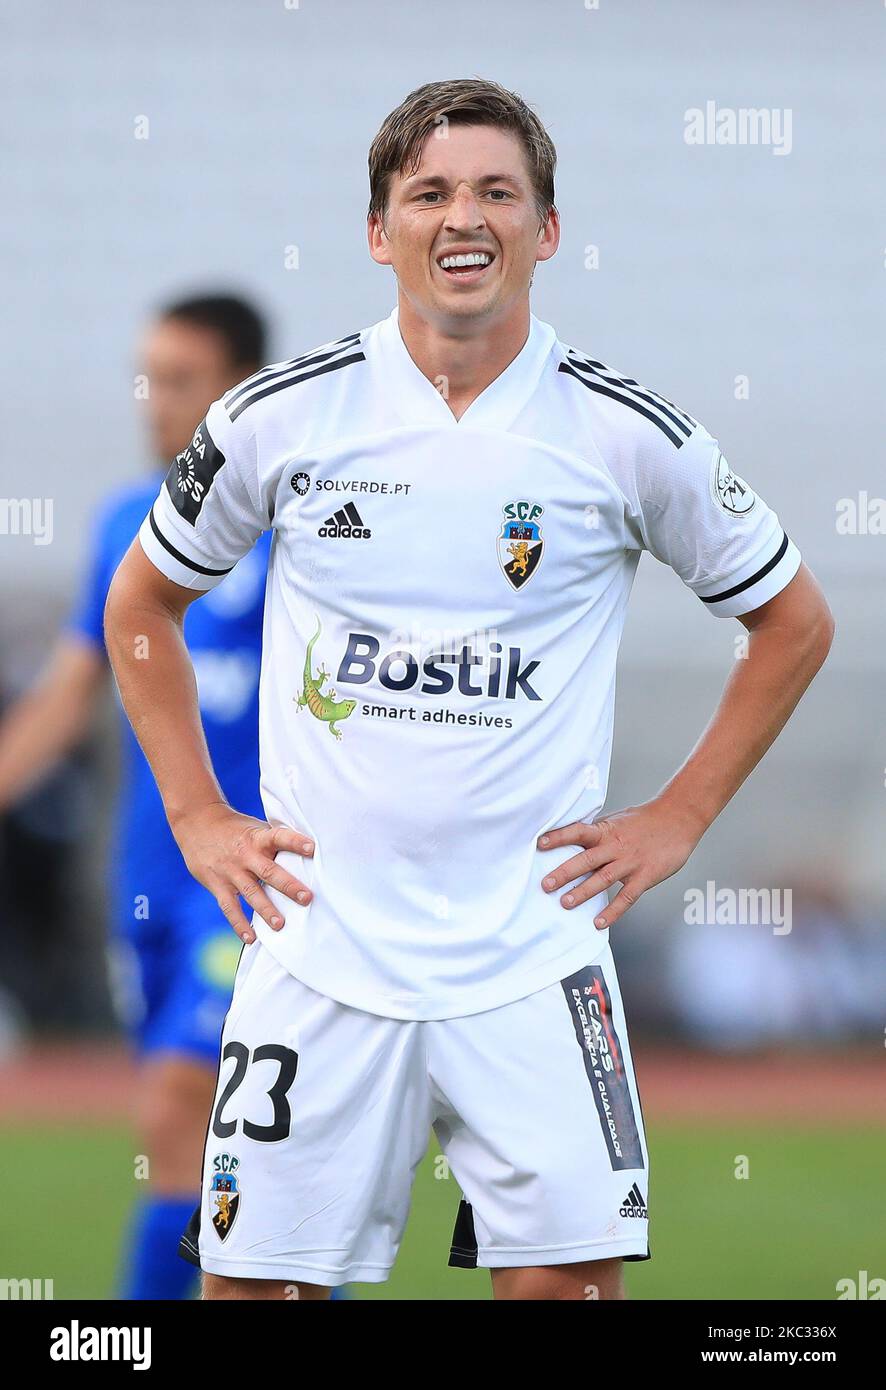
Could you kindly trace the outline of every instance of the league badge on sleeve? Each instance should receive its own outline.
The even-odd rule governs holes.
[[[225,463],[225,456],[214,443],[204,419],[195,431],[191,443],[177,455],[170,466],[166,479],[167,490],[176,509],[186,522],[194,527],[217,474]]]
[[[715,501],[726,511],[735,515],[743,515],[751,510],[756,500],[756,495],[746,482],[733,473],[722,453],[718,450],[711,473],[712,493]]]
[[[502,529],[497,541],[499,561],[506,579],[516,591],[521,589],[528,581],[539,566],[544,548],[544,541],[541,535],[539,521],[544,509],[540,504],[522,500],[507,503],[503,509]]]
[[[236,1171],[240,1165],[240,1159],[235,1155],[224,1153],[215,1155],[213,1162],[214,1170],[209,1190],[209,1199],[212,1224],[219,1238],[223,1242],[230,1233],[238,1214],[240,1202],[240,1191]]]

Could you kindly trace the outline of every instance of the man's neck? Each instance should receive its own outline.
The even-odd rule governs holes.
[[[407,298],[400,293],[398,305],[398,318],[401,335],[412,360],[443,396],[456,418],[460,418],[472,403],[514,360],[526,343],[530,326],[529,298],[515,304],[504,319],[498,318],[479,325],[465,322],[442,325],[421,317]]]

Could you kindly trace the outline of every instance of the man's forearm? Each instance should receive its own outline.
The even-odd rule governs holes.
[[[179,817],[201,806],[226,800],[213,770],[200,717],[194,669],[184,641],[181,615],[137,594],[128,579],[119,572],[110,590],[105,616],[105,634],[108,653],[125,711],[153,772],[172,829]]]
[[[125,556],[111,584],[105,612],[106,645],[123,704],[159,787],[168,819],[190,874],[215,897],[220,909],[245,944],[256,941],[256,932],[243,911],[241,899],[275,931],[285,927],[285,918],[265,890],[266,885],[303,906],[312,901],[312,890],[276,861],[280,852],[310,856],[315,848],[312,839],[299,830],[244,814],[229,805],[214,774],[200,718],[195,673],[183,638],[183,620],[188,604],[199,595],[170,581],[150,562],[136,539]]]
[[[825,610],[820,620],[799,631],[774,621],[750,631],[746,658],[737,660],[713,718],[688,759],[659,794],[659,798],[696,822],[701,835],[727,804],[775,740],[826,657],[833,630]]]

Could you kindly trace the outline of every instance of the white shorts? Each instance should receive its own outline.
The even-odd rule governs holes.
[[[393,1266],[408,1214],[414,1175],[427,1149],[431,1127],[462,1194],[448,1264],[464,1267],[536,1266],[611,1258],[647,1259],[648,1156],[643,1121],[615,968],[608,944],[598,961],[516,1002],[466,1017],[428,1021],[390,1019],[345,1006],[295,980],[258,941],[243,948],[222,1035],[217,1087],[204,1150],[202,1197],[178,1248],[186,1260],[213,1274],[337,1285],[351,1281],[382,1282]]]

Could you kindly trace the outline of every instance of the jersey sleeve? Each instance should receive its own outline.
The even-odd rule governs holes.
[[[730,617],[752,611],[775,596],[795,576],[801,562],[800,552],[781,526],[778,516],[751,487],[731,470],[716,441],[702,425],[692,422],[694,427],[678,449],[657,430],[646,430],[638,441],[621,486],[626,496],[626,522],[629,548],[644,548],[672,568],[712,614]]]
[[[146,555],[164,575],[183,587],[201,590],[214,589],[271,525],[276,479],[262,474],[254,430],[230,421],[222,398],[213,403],[185,449],[177,455],[138,534]]]

